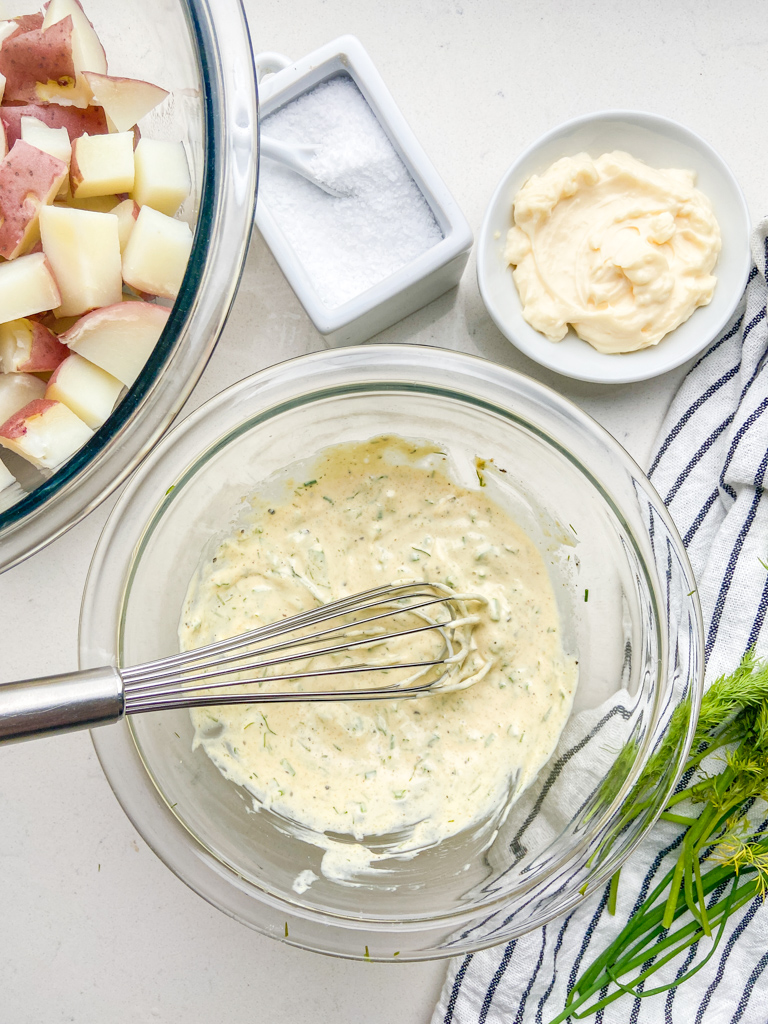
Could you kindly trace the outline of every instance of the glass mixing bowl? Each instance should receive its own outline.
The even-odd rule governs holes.
[[[105,528],[91,565],[82,608],[80,643],[81,668],[112,662],[127,665],[176,652],[181,603],[202,551],[235,520],[241,501],[273,472],[332,444],[390,433],[440,442],[458,475],[477,487],[473,458],[491,459],[506,472],[487,475],[487,493],[506,506],[539,546],[557,593],[566,648],[580,659],[580,678],[573,712],[556,750],[531,787],[512,806],[490,845],[471,829],[407,860],[392,859],[348,886],[321,876],[321,852],[271,811],[254,812],[251,796],[223,778],[201,749],[192,751],[192,728],[187,711],[147,714],[92,732],[98,756],[119,801],[151,847],[179,877],[218,908],[264,933],[312,950],[361,959],[402,960],[442,957],[511,939],[566,911],[615,871],[654,821],[679,774],[690,740],[702,688],[702,631],[695,586],[683,547],[658,495],[620,445],[581,410],[539,383],[482,359],[425,347],[381,346],[319,353],[273,367],[242,381],[203,406],[165,437],[127,486]],[[643,812],[630,820],[620,813],[630,791],[652,757],[656,771]],[[292,886],[305,869],[320,877],[301,895]]]
[[[192,191],[181,212],[194,228],[194,243],[184,280],[167,325],[143,371],[107,421],[71,460],[45,480],[19,458],[12,465],[29,494],[0,515],[0,570],[7,568],[48,543],[86,515],[127,476],[167,427],[192,390],[212,352],[229,311],[241,275],[251,229],[257,182],[257,101],[250,40],[240,0],[135,0],[128,9],[120,0],[85,0],[85,9],[106,49],[110,74],[143,79],[170,89],[172,97],[140,123],[144,136],[184,141],[192,178]],[[32,13],[41,4],[22,0],[12,13]]]

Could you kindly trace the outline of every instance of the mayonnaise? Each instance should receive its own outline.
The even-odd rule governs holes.
[[[711,300],[716,281],[712,273],[721,247],[720,230],[707,197],[695,187],[695,173],[684,170],[658,170],[618,150],[593,159],[584,153],[560,159],[540,175],[532,175],[517,193],[513,206],[514,225],[508,233],[505,257],[514,268],[513,275],[526,321],[552,341],[562,341],[571,325],[581,338],[603,353],[629,352],[655,345],[697,309]]]
[[[269,808],[300,827],[301,838],[325,849],[322,873],[337,880],[352,877],[384,857],[412,853],[503,814],[550,756],[569,714],[576,682],[576,664],[562,649],[559,617],[547,569],[535,544],[483,490],[472,491],[453,482],[446,473],[446,456],[432,445],[390,437],[328,448],[308,474],[285,481],[283,500],[252,498],[252,509],[201,567],[191,583],[180,626],[181,647],[188,649],[387,582],[418,578],[482,596],[488,607],[473,635],[479,659],[493,663],[490,672],[468,689],[427,698],[365,702],[240,705],[191,710],[196,740],[226,777],[250,791],[257,809]],[[420,645],[434,643],[434,634],[423,634],[407,650],[418,661]],[[392,838],[374,854],[364,843],[367,835]],[[346,834],[359,842],[338,843],[328,833]],[[303,892],[312,880],[306,872],[295,882]]]

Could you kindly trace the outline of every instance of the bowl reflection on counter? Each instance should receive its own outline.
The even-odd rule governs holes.
[[[137,0],[127,18],[124,5],[114,0],[88,0],[86,8],[107,53],[110,74],[142,78],[171,90],[173,96],[141,122],[146,137],[183,140],[192,177],[192,191],[179,214],[194,227],[193,249],[182,285],[165,330],[140,375],[105,424],[71,459],[45,480],[19,458],[12,467],[30,493],[0,515],[0,571],[43,547],[87,514],[124,479],[159,438],[191,392],[209,358],[232,303],[245,259],[255,201],[257,172],[257,99],[249,36],[240,0]],[[23,14],[40,8],[38,3],[25,3]]]
[[[574,711],[555,752],[532,786],[482,827],[469,830],[409,859],[393,859],[349,886],[322,878],[319,850],[271,811],[254,813],[250,796],[223,778],[201,750],[191,751],[192,727],[186,711],[147,715],[92,733],[97,752],[116,795],[144,838],[175,873],[218,908],[262,932],[309,949],[361,959],[404,960],[442,957],[508,940],[564,912],[614,872],[657,817],[684,761],[700,696],[703,669],[700,613],[686,556],[660,499],[623,449],[588,416],[544,386],[489,362],[461,354],[407,345],[328,351],[279,365],[238,383],[199,409],[163,440],[130,484],[115,508],[94,556],[83,604],[80,644],[81,668],[112,658],[125,665],[175,652],[182,599],[203,549],[231,523],[243,498],[276,470],[333,444],[389,433],[439,442],[459,474],[477,455],[507,470],[492,496],[509,510],[544,554],[559,602],[566,651],[577,653],[581,670]],[[652,796],[643,813],[629,823],[621,818],[622,803],[653,755],[660,764]],[[301,895],[292,886],[305,869],[321,876]],[[387,837],[370,837],[379,851]]]

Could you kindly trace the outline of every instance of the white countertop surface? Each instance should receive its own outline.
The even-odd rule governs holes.
[[[213,909],[176,879],[144,844],[111,794],[86,733],[0,749],[0,1021],[16,1024],[155,1024],[278,1024],[427,1023],[445,971],[443,963],[385,966],[332,960],[265,939]],[[354,33],[366,47],[411,126],[477,233],[487,201],[505,167],[539,134],[576,115],[606,108],[642,109],[673,117],[701,134],[720,151],[742,184],[754,221],[766,212],[768,151],[764,106],[768,22],[763,1],[647,0],[631,5],[614,0],[388,0],[245,0],[255,51],[276,50],[297,58],[341,34]],[[428,344],[480,354],[538,378],[581,405],[611,431],[644,466],[654,435],[685,368],[646,383],[609,387],[572,382],[541,370],[508,344],[483,309],[471,260],[460,287],[382,334],[379,340]],[[75,669],[79,604],[91,554],[112,502],[108,503],[40,554],[0,576],[0,681]],[[191,408],[241,377],[277,361],[324,347],[260,238],[255,235],[234,311],[190,404]]]

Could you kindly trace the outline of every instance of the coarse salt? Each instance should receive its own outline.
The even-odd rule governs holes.
[[[322,303],[333,309],[368,290],[423,254],[444,237],[427,202],[351,76],[341,75],[324,82],[267,117],[261,127],[276,140],[297,143],[313,143],[319,147],[312,168],[318,177],[345,195],[333,197],[292,171],[269,159],[262,164],[258,201],[265,203],[305,270]]]

